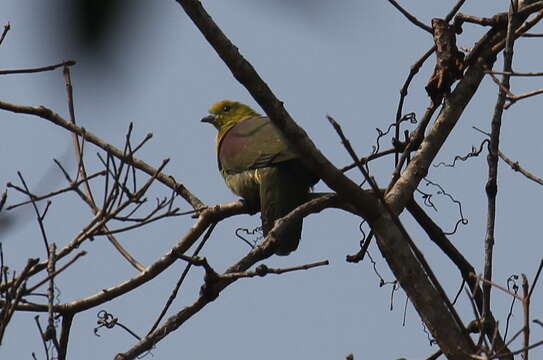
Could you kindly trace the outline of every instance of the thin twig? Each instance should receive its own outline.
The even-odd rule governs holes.
[[[513,161],[500,151],[498,154],[500,158],[504,161],[515,171],[519,172],[525,176],[527,178],[541,185],[543,185],[543,179],[534,175],[523,168],[519,165],[518,161],[515,162]]]
[[[528,360],[529,352],[528,348],[530,344],[529,342],[530,334],[530,320],[529,322],[530,307],[529,286],[527,278],[525,274],[521,274],[522,278],[523,299],[522,304],[523,302],[523,308],[524,330],[524,337],[523,337],[525,352],[524,350],[523,359]]]
[[[39,201],[54,197],[60,194],[71,191],[80,186],[84,182],[93,178],[106,175],[106,172],[103,170],[89,176],[85,179],[82,179],[76,182],[71,183],[70,185],[66,187],[49,193],[44,195],[39,196],[33,195],[34,201]],[[27,200],[19,203],[8,206],[5,210],[11,210],[24,205],[28,204],[32,202],[31,200]],[[18,187],[8,182],[7,186],[12,187],[22,192],[27,195],[32,195],[28,193],[23,189]]]
[[[355,254],[353,255],[347,255],[346,257],[346,261],[349,262],[353,263],[357,263],[363,260],[367,252],[372,239],[374,235],[373,230],[370,230],[370,231],[368,235],[361,246],[360,250]]]
[[[507,75],[515,77],[536,77],[543,76],[543,72],[518,72],[510,71],[512,72],[494,71],[490,70],[485,73],[497,75]]]
[[[5,190],[2,194],[0,198],[0,212],[2,211],[7,199],[7,191]]]
[[[543,259],[542,259],[539,266],[530,289],[528,296],[530,299],[534,290],[540,275],[543,269]]]
[[[229,273],[221,276],[222,278],[229,279],[247,278],[259,276],[262,277],[270,273],[275,274],[280,274],[288,272],[296,271],[301,270],[306,270],[322,266],[329,265],[329,260],[325,260],[321,261],[288,268],[271,268],[263,264],[259,265],[254,271],[249,271],[237,273]]]
[[[434,360],[438,359],[442,354],[443,356],[443,352],[440,350],[437,351],[427,358],[426,360]]]
[[[48,257],[49,255],[49,246],[47,237],[44,224],[43,223],[43,218],[47,209],[49,205],[47,205],[45,210],[43,214],[41,214],[34,199],[36,198],[31,194],[29,189],[20,171],[17,171],[18,176],[22,183],[26,192],[28,195],[31,202],[33,206],[42,236]]]
[[[50,359],[49,354],[45,332],[43,330],[39,321],[39,315],[36,315],[34,318],[37,326],[40,333],[40,337],[42,341],[43,347],[44,345],[44,350],[46,355],[46,359],[48,360]]]
[[[532,91],[523,94],[517,95],[511,95],[506,98],[509,102],[508,104],[504,105],[504,108],[507,109],[513,105],[516,101],[538,95],[543,94],[543,89],[540,89]]]
[[[417,74],[424,63],[436,50],[436,46],[434,45],[425,53],[410,67],[410,71],[400,91],[400,99],[397,107],[396,116],[396,120],[395,139],[399,141],[400,130],[400,126],[399,126],[403,111],[403,107],[406,97],[408,93],[408,89],[415,75]],[[395,158],[395,165],[397,166],[399,159],[398,153],[396,153]]]
[[[107,236],[124,232],[132,230],[146,225],[165,218],[191,214],[194,213],[194,210],[181,213],[177,213],[178,209],[173,209],[173,211],[167,213],[161,214],[151,218],[139,221],[135,224],[130,225],[114,229],[110,229],[106,228],[95,233],[95,235],[103,235]],[[141,264],[136,267],[141,271],[145,269]]]
[[[543,340],[541,341],[539,341],[528,346],[523,348],[516,351],[511,352],[508,354],[504,354],[507,355],[516,355],[521,353],[525,353],[525,352],[537,347],[543,345]],[[500,354],[497,354],[497,355],[492,358],[497,358],[504,355]]]
[[[403,14],[410,22],[433,35],[433,31],[431,27],[425,24],[419,20],[418,19],[403,8],[394,0],[388,0],[391,4]]]
[[[506,319],[506,326],[504,334],[504,340],[505,338],[506,340],[509,329],[510,321],[513,314],[514,305],[517,299],[514,297],[512,297],[510,308]],[[516,295],[518,292],[518,286],[516,283],[516,279],[518,279],[518,275],[511,275],[507,280],[507,287],[509,290],[509,286],[510,282],[513,283],[513,290]]]
[[[490,281],[479,275],[472,273],[471,276],[476,279],[488,285],[496,288],[504,292],[520,301],[523,301],[523,297],[516,294],[512,292],[506,288],[494,282]]]
[[[27,293],[32,293],[38,289],[41,286],[51,279],[55,277],[62,272],[67,268],[70,266],[81,257],[87,254],[87,252],[83,250],[76,254],[76,255],[60,268],[54,270],[52,274],[48,274],[48,276],[27,290]]]
[[[152,333],[158,326],[160,322],[163,318],[176,297],[179,290],[188,273],[192,266],[192,263],[188,262],[176,285],[162,310],[159,316],[149,331],[148,334]],[[217,223],[212,223],[205,234],[202,240],[191,256],[195,257],[197,256],[211,235]]]
[[[387,188],[387,193],[395,185],[396,181],[400,178],[401,172],[402,167],[406,162],[411,152],[415,151],[420,145],[423,140],[426,129],[433,115],[439,106],[439,105],[432,102],[430,106],[427,108],[425,113],[417,128],[411,133],[409,142],[397,163],[391,180]]]
[[[1,45],[5,38],[8,32],[11,28],[11,26],[9,22],[8,23],[4,25],[4,29],[1,36],[0,37],[0,45]]]
[[[29,258],[24,268],[20,275],[16,279],[14,274],[11,282],[7,282],[7,268],[3,266],[1,274],[4,278],[5,292],[4,302],[0,313],[0,345],[3,338],[8,324],[24,294],[26,294],[25,288],[27,279],[31,275],[29,270],[38,263],[39,259]],[[1,262],[4,263],[3,256],[3,251],[1,254]]]
[[[345,172],[350,170],[360,165],[364,165],[369,162],[375,159],[389,155],[397,152],[397,148],[394,148],[371,154],[365,157],[360,158],[359,160],[355,162],[340,169],[340,171]]]
[[[367,173],[362,164],[358,162],[359,157],[354,150],[350,142],[345,135],[342,130],[339,124],[334,118],[327,114],[327,119],[336,131],[349,155],[363,175]]]
[[[48,66],[35,68],[20,69],[10,70],[0,70],[0,75],[16,74],[27,73],[35,73],[40,72],[51,71],[56,69],[62,67],[72,66],[76,64],[76,62],[72,60],[68,60],[70,61],[65,61],[60,63]]]

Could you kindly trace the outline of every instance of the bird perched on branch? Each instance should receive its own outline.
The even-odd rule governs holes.
[[[200,121],[212,124],[218,130],[217,141],[217,149],[218,167],[228,187],[236,194],[242,197],[252,210],[260,210],[264,237],[273,228],[275,220],[284,216],[308,199],[309,190],[319,179],[308,171],[280,132],[267,117],[261,115],[248,106],[238,102],[223,100],[211,106],[209,114]],[[287,255],[298,247],[302,229],[302,218],[292,223],[279,241],[275,253],[279,255]]]

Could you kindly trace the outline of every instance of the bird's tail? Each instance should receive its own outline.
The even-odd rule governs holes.
[[[299,161],[294,160],[277,164],[276,166],[260,169],[265,172],[261,177],[260,188],[261,214],[263,230],[265,236],[273,227],[276,219],[283,217],[307,200],[309,188],[315,181],[308,176],[306,172],[301,170]],[[279,234],[278,245],[275,253],[278,255],[287,255],[291,252],[297,249],[301,237],[303,218],[297,220],[291,221],[287,227]]]

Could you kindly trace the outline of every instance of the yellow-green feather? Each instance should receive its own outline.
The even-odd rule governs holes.
[[[221,139],[223,138],[227,131],[237,124],[247,119],[260,116],[261,115],[245,104],[229,100],[223,100],[212,105],[208,111],[210,114],[215,115],[215,121],[213,125],[218,129],[217,141],[217,145],[219,144]],[[226,107],[230,110],[225,111]]]
[[[249,206],[255,210],[260,209],[264,236],[273,228],[275,220],[284,216],[307,200],[309,189],[318,180],[306,170],[296,154],[289,147],[286,141],[268,118],[263,117],[248,106],[235,101],[223,100],[213,105],[209,110],[213,120],[206,120],[214,125],[218,130],[217,147],[220,171],[227,185],[232,191],[246,200]],[[296,249],[300,240],[302,227],[302,219],[292,223],[279,241],[275,254],[286,255]],[[233,129],[233,127],[242,123],[244,124]]]

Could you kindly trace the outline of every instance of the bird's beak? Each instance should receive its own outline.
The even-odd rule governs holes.
[[[200,120],[202,121],[200,122],[213,124],[215,123],[215,115],[209,115],[204,117]]]

